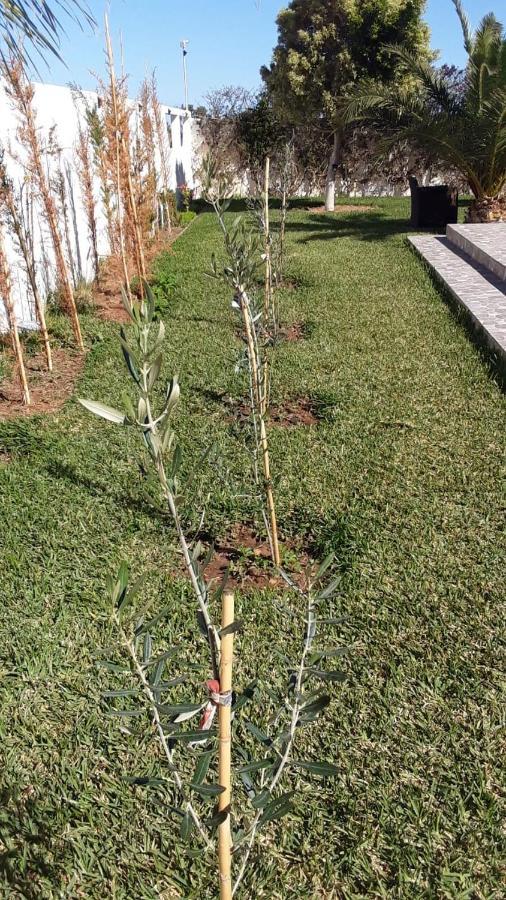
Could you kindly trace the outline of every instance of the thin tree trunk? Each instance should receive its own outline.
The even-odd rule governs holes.
[[[341,161],[342,141],[342,137],[340,129],[336,129],[333,136],[333,145],[328,167],[327,171],[325,201],[325,208],[327,212],[332,212],[335,208],[335,182],[337,169]]]

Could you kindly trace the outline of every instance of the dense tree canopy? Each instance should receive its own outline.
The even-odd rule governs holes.
[[[391,48],[407,78],[387,87],[374,79],[365,79],[354,87],[344,108],[349,121],[380,122],[390,124],[392,144],[407,140],[437,156],[440,162],[456,169],[466,182],[478,202],[485,201],[485,213],[488,201],[497,199],[506,186],[506,34],[501,23],[490,13],[484,16],[477,29],[473,33],[459,0],[453,0],[462,26],[464,46],[469,57],[464,76],[450,69],[437,69],[404,48],[396,47]]]
[[[287,8],[280,11],[278,18],[278,43],[274,50],[271,66],[262,68],[262,76],[278,114],[291,123],[312,122],[334,136],[334,148],[329,167],[327,200],[333,208],[332,188],[341,153],[343,124],[339,112],[343,96],[353,83],[366,76],[386,82],[394,77],[397,61],[387,48],[388,44],[398,44],[422,58],[428,58],[428,29],[421,19],[426,0],[291,0]]]

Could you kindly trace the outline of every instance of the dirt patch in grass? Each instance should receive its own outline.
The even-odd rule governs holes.
[[[316,425],[322,420],[328,417],[328,411],[334,403],[313,397],[291,397],[278,404],[274,403],[270,405],[267,416],[267,421],[274,425],[281,427],[309,426]],[[225,405],[229,414],[226,419],[230,422],[243,424],[251,418],[251,411],[248,403],[218,394],[206,393],[208,398]]]
[[[11,461],[12,457],[8,452],[0,450],[0,467],[8,465]]]
[[[206,579],[220,583],[228,570],[227,584],[232,587],[247,590],[267,588],[287,588],[286,582],[274,569],[271,559],[270,545],[267,539],[259,536],[252,527],[237,523],[230,530],[225,538],[212,540],[209,535],[200,536],[204,546],[213,547],[213,555],[205,570]],[[283,543],[283,565],[295,582],[300,584],[301,574],[309,562],[309,557],[304,548],[295,546],[295,542],[291,540]],[[293,571],[295,563],[297,571]]]
[[[102,264],[99,284],[94,287],[94,305],[100,318],[106,321],[125,323],[130,320],[123,306],[121,295],[121,287],[124,282],[123,266],[120,257],[109,257]],[[168,250],[184,229],[180,227],[174,227],[170,235],[165,235],[159,238],[150,245],[146,252],[146,264],[149,276],[150,266],[164,251]],[[130,279],[134,278],[135,273],[132,268],[129,272]]]
[[[314,399],[309,397],[303,397],[289,399],[280,404],[272,404],[269,410],[269,419],[273,424],[283,427],[306,426],[317,425],[321,417],[319,414],[318,405]]]
[[[25,360],[31,399],[31,404],[27,407],[23,402],[22,393],[16,369],[13,364],[10,377],[0,385],[0,421],[16,417],[52,413],[60,409],[74,390],[75,383],[83,368],[86,355],[74,353],[63,349],[54,349],[53,354],[53,372],[47,372],[44,352],[39,352]]]
[[[343,204],[341,205],[337,205],[333,211],[327,211],[324,205],[317,207],[306,207],[306,211],[313,214],[319,214],[336,215],[348,213],[358,213],[363,212],[376,211],[379,207],[372,205]]]
[[[277,340],[284,342],[296,342],[305,339],[308,335],[308,328],[306,323],[300,320],[299,322],[295,322],[289,325],[284,325],[279,328],[277,334]]]

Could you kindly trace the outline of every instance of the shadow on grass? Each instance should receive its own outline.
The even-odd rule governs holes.
[[[383,213],[357,212],[351,214],[333,213],[312,214],[309,222],[295,222],[287,221],[286,230],[292,234],[297,232],[306,233],[306,237],[301,237],[299,242],[305,244],[315,241],[328,240],[333,240],[345,237],[370,242],[387,240],[394,236],[412,231],[412,227],[406,218],[392,218]]]
[[[74,467],[56,460],[50,460],[45,467],[46,472],[54,479],[65,481],[74,486],[84,490],[92,496],[102,495],[106,499],[113,501],[115,506],[119,505],[135,513],[139,512],[150,518],[165,524],[169,518],[168,513],[154,501],[150,502],[142,497],[130,495],[124,492],[119,493],[106,484],[78,473]],[[139,477],[145,477],[145,471],[139,466]]]
[[[0,879],[6,887],[13,891],[12,895],[34,900],[41,897],[41,890],[39,878],[52,881],[56,870],[54,848],[57,836],[53,831],[50,812],[28,796],[20,794],[16,797],[10,788],[2,788],[0,792]]]

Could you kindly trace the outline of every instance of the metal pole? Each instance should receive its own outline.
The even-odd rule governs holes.
[[[188,90],[187,69],[186,56],[188,51],[186,49],[189,42],[186,38],[180,41],[180,46],[182,50],[183,62],[184,89],[184,99],[185,109],[188,113]]]

